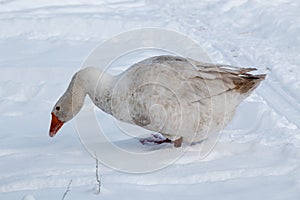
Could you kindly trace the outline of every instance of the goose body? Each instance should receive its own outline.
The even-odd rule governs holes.
[[[174,144],[180,147],[181,141],[189,143],[200,141],[204,139],[210,134],[220,131],[232,118],[236,108],[242,100],[246,98],[259,84],[265,77],[265,75],[253,75],[248,72],[255,70],[254,68],[241,68],[224,65],[218,65],[200,62],[186,58],[174,56],[156,56],[144,60],[135,64],[125,71],[117,76],[113,76],[101,71],[100,69],[91,67],[80,70],[74,75],[70,84],[67,90],[55,105],[52,111],[52,120],[49,135],[54,136],[62,124],[73,118],[80,110],[83,104],[85,96],[88,95],[97,107],[121,121],[142,127],[160,133],[171,141],[178,141]]]

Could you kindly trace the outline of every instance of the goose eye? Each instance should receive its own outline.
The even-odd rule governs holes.
[[[60,109],[59,105],[58,107],[57,105],[56,110],[59,111]]]

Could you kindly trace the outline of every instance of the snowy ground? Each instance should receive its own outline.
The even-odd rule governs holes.
[[[184,199],[299,199],[300,195],[300,91],[300,14],[300,2],[292,0],[274,0],[270,1],[254,0],[214,0],[190,1],[176,0],[167,2],[150,0],[140,1],[95,1],[72,0],[66,1],[54,0],[50,1],[18,0],[0,0],[0,157],[0,199],[21,199],[29,193],[36,199],[61,199],[71,178],[71,189],[65,199]],[[101,165],[102,191],[100,195],[95,195],[95,162],[84,149],[77,135],[73,123],[66,124],[57,137],[50,139],[48,133],[52,106],[65,89],[71,77],[92,49],[104,40],[124,31],[143,27],[161,27],[182,32],[196,40],[215,62],[248,67],[256,67],[269,75],[261,86],[246,100],[240,105],[234,119],[223,132],[220,141],[210,155],[204,159],[195,159],[192,149],[176,163],[162,170],[146,174],[131,174],[119,172]],[[132,140],[132,145],[139,145],[138,141]]]

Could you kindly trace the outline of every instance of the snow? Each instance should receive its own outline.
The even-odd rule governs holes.
[[[62,1],[0,0],[0,128],[0,199],[61,199],[72,178],[70,190],[65,199],[170,199],[242,199],[299,199],[300,195],[300,96],[299,92],[300,86],[300,24],[300,1],[284,0],[245,0],[159,1],[149,0],[131,1],[115,0],[95,1],[72,0]],[[72,76],[79,68],[91,51],[100,43],[122,32],[143,27],[160,27],[181,32],[198,42],[214,62],[233,65],[258,68],[260,72],[268,74],[267,78],[257,90],[239,106],[233,121],[222,132],[219,140],[215,147],[207,156],[199,155],[198,148],[200,144],[193,146],[179,160],[163,169],[151,173],[137,174],[120,172],[103,165],[99,166],[102,179],[101,193],[96,195],[95,161],[84,148],[77,134],[74,123],[67,123],[55,138],[49,138],[50,112],[54,104],[66,88]],[[169,145],[153,146],[141,146],[137,140],[121,134],[115,126],[115,120],[97,110],[97,117],[104,121],[110,139],[118,142],[120,146],[135,151],[158,151],[162,156],[171,151]],[[125,68],[134,59],[132,55],[122,60]]]
[[[24,196],[22,200],[35,200],[35,198],[31,195],[28,195]]]

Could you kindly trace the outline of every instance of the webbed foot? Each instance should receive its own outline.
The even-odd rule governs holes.
[[[174,141],[174,147],[176,148],[181,147],[182,143],[182,137],[180,137],[180,138]]]
[[[152,134],[152,137],[144,138],[140,139],[140,142],[144,145],[162,144],[165,143],[172,143],[172,141],[167,138],[165,138],[161,136],[156,134]]]

